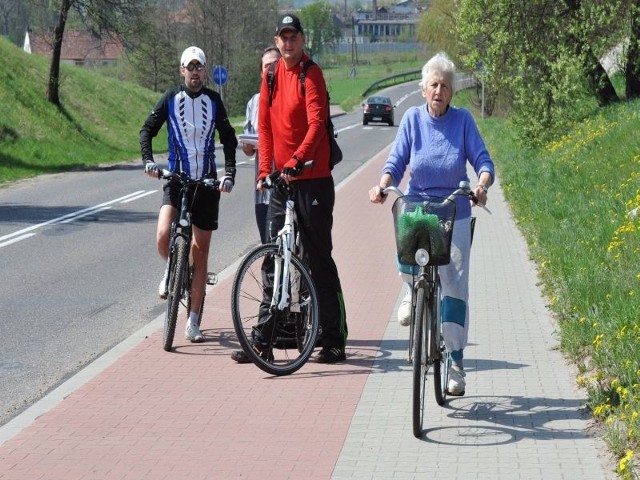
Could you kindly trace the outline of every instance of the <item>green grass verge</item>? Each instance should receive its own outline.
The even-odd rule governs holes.
[[[25,53],[4,38],[0,38],[0,101],[3,106],[3,113],[0,117],[0,184],[45,173],[59,172],[139,157],[138,131],[158,97],[156,93],[138,86],[102,76],[89,70],[62,64],[60,96],[64,109],[58,109],[46,100],[46,87],[49,70],[49,62],[43,58]],[[166,141],[159,139],[159,146],[166,149]]]
[[[58,109],[46,100],[49,61],[44,58],[27,54],[4,38],[0,38],[0,100],[4,108],[0,121],[0,185],[36,175],[88,168],[103,164],[111,164],[140,157],[138,137],[140,128],[160,94],[131,83],[120,81],[87,69],[61,64],[61,78],[60,96],[63,109]],[[360,93],[375,81],[390,75],[419,67],[423,62],[418,53],[397,55],[370,55],[360,59],[362,64],[357,66],[355,78],[351,76],[351,61],[345,57],[327,55],[322,62],[333,103],[340,104],[347,112],[361,103]],[[167,149],[166,136],[162,131],[154,142],[154,150],[159,153]],[[243,112],[230,119],[239,132],[244,121]]]

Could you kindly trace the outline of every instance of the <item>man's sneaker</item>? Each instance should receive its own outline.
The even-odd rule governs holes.
[[[193,343],[200,343],[204,341],[204,337],[197,325],[192,324],[188,321],[187,323],[185,334],[185,338]]]
[[[332,364],[346,359],[346,354],[344,348],[339,348],[335,347],[331,348],[327,347],[323,347],[319,353],[317,357],[317,362],[319,363]]]
[[[164,272],[161,282],[160,282],[158,291],[160,299],[167,299],[168,295],[167,286],[168,268],[168,264]]]
[[[231,358],[236,362],[241,364],[252,363],[252,361],[245,352],[244,350],[236,350],[231,353]]]
[[[466,385],[465,378],[466,374],[462,368],[456,365],[452,365],[450,369],[447,390],[448,394],[454,396],[463,396],[465,393],[465,389]]]
[[[411,321],[412,299],[412,292],[408,291],[404,298],[402,300],[398,309],[398,321],[401,326],[406,326],[410,325]]]

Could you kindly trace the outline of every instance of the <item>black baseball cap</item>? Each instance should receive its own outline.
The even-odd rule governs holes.
[[[278,25],[276,34],[280,35],[283,30],[288,29],[292,30],[295,33],[303,33],[302,25],[300,19],[296,16],[292,14],[284,14],[280,19]]]

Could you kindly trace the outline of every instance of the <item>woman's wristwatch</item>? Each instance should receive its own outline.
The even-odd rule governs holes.
[[[477,187],[481,187],[486,195],[487,192],[488,194],[488,187],[482,184],[478,184]]]

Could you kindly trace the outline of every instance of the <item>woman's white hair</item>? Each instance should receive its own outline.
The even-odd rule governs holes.
[[[452,93],[454,92],[454,80],[456,69],[455,65],[444,52],[439,52],[426,62],[422,69],[422,78],[419,83],[420,89],[426,87],[429,76],[434,72],[450,76]]]

